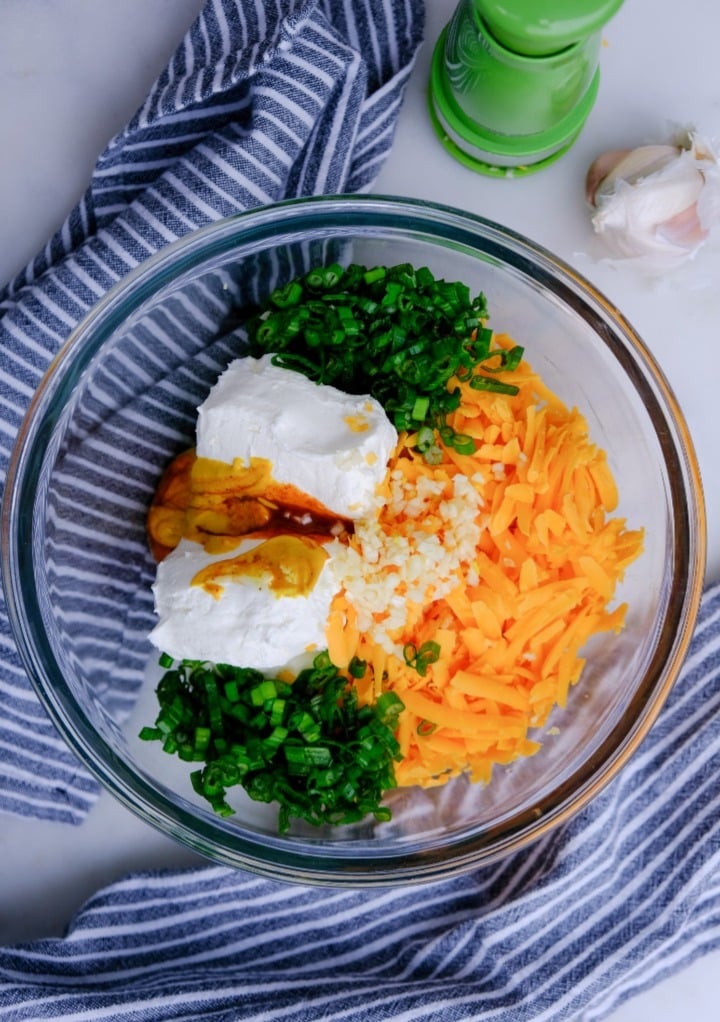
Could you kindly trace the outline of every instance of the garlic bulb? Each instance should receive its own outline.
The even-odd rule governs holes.
[[[720,168],[712,147],[693,133],[689,133],[677,144],[646,145],[633,149],[608,152],[597,158],[588,171],[586,182],[587,199],[593,208],[592,225],[610,255],[620,259],[633,259],[648,269],[661,271],[692,257],[707,239],[712,228],[720,218]]]

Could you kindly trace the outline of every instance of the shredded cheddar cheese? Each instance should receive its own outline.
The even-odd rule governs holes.
[[[403,757],[395,768],[399,785],[435,785],[466,771],[474,781],[489,781],[494,766],[536,752],[540,744],[530,733],[543,726],[554,706],[562,706],[585,666],[581,650],[593,634],[622,629],[626,606],[611,607],[616,585],[642,548],[643,534],[613,515],[618,495],[604,452],[591,442],[583,415],[566,407],[524,362],[511,376],[520,393],[511,396],[463,388],[460,408],[447,418],[452,428],[475,439],[475,454],[460,454],[446,447],[441,464],[430,466],[413,448],[414,436],[403,434],[390,462],[379,519],[359,526],[347,546],[338,543],[332,553],[345,581],[343,591],[334,600],[327,633],[330,659],[342,669],[355,656],[367,662],[366,676],[357,682],[360,697],[371,702],[385,689],[395,690],[406,706],[397,731]],[[404,645],[437,642],[441,656],[421,675],[403,660]]]

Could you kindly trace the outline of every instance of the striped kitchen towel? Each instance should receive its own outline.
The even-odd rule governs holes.
[[[598,1022],[633,996],[720,945],[720,583],[707,590],[684,669],[657,722],[623,772],[575,819],[525,850],[468,875],[427,886],[368,892],[289,886],[218,867],[130,876],[96,895],[77,916],[64,939],[44,940],[0,952],[0,1020],[202,1020],[206,1022],[381,1022],[446,1022]]]
[[[208,0],[139,111],[99,158],[87,193],[64,225],[26,269],[0,293],[0,481],[4,478],[13,442],[27,405],[51,358],[89,308],[123,275],[162,246],[207,223],[248,208],[291,197],[367,190],[375,179],[392,142],[396,120],[425,24],[421,0]],[[10,634],[4,603],[0,601],[0,811],[78,823],[95,798],[96,785],[59,738],[29,686]]]

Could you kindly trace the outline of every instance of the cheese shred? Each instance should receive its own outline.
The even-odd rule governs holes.
[[[333,601],[327,632],[329,658],[342,669],[357,657],[369,666],[357,684],[361,700],[372,702],[385,690],[395,691],[405,704],[397,734],[403,758],[395,767],[398,784],[432,786],[465,772],[474,781],[489,782],[494,767],[537,752],[541,744],[531,734],[545,724],[553,707],[562,706],[584,670],[583,647],[594,634],[622,629],[627,606],[611,606],[615,590],[629,564],[642,553],[643,535],[614,514],[619,496],[604,452],[590,441],[586,419],[575,409],[566,408],[524,361],[511,375],[520,392],[514,396],[463,388],[460,408],[447,417],[450,427],[476,441],[474,455],[444,448],[441,464],[429,465],[414,449],[415,435],[403,432],[388,465],[378,518],[359,523],[348,545],[336,543],[331,556],[344,585]],[[430,641],[439,645],[441,655],[420,674],[406,663],[401,650]],[[495,335],[497,344],[510,347],[511,339]]]

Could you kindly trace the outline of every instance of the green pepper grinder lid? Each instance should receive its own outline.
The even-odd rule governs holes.
[[[453,17],[442,33],[433,52],[430,85],[431,119],[442,142],[459,160],[481,172],[506,176],[537,170],[562,155],[576,139],[591,110],[598,91],[601,30],[619,8],[623,0],[460,0]]]

